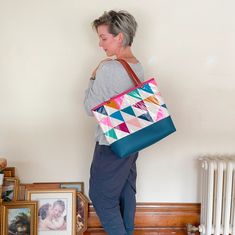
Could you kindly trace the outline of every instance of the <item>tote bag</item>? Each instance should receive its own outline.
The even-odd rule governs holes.
[[[158,89],[157,84],[154,78],[152,78],[144,82],[141,82],[129,65],[125,60],[117,59],[123,66],[134,83],[134,87],[100,104],[92,109],[92,111],[100,126],[106,138],[110,145],[113,152],[120,158],[128,157],[131,154],[141,150],[155,143],[176,131],[176,130],[170,115],[161,95]]]

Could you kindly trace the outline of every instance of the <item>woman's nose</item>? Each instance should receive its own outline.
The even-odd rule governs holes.
[[[99,47],[102,47],[102,41],[99,41]]]

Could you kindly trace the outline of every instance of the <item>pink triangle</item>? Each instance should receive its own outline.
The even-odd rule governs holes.
[[[118,129],[124,132],[130,133],[129,129],[128,128],[124,122],[119,125],[114,128],[117,129]]]
[[[107,117],[105,118],[101,120],[100,119],[100,123],[102,123],[107,126],[112,127],[112,124],[109,117]]]
[[[157,113],[156,121],[158,121],[164,118],[164,114],[162,109],[159,109]]]
[[[138,120],[138,118],[134,118],[132,119],[127,121],[127,123],[137,127],[140,128],[141,128],[141,126]]]
[[[115,97],[115,102],[118,106],[120,110],[124,97],[125,96],[120,96],[116,98]]]

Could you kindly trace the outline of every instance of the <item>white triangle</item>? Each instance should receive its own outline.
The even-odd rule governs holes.
[[[139,116],[146,113],[148,112],[145,110],[140,109],[132,106],[132,108],[136,116]]]
[[[147,102],[145,102],[145,104],[150,115],[153,120],[157,119],[156,118],[156,114],[158,111],[160,107],[160,106],[153,103]]]
[[[133,133],[139,130],[140,130],[140,128],[131,124],[127,123],[126,124],[131,134],[132,133]]]
[[[113,108],[109,106],[104,105],[105,109],[109,116],[115,112],[119,111],[118,110]]]
[[[121,112],[122,116],[125,122],[134,118],[134,116],[129,114],[122,111]]]
[[[108,116],[103,114],[102,114],[98,112],[94,112],[94,115],[98,121],[98,122],[104,118]]]
[[[104,135],[106,136],[105,137],[109,144],[111,144],[115,142],[116,140],[117,142],[117,140],[109,136]]]
[[[154,95],[157,100],[158,100],[160,105],[166,104],[165,103],[160,93],[159,92]]]
[[[129,135],[129,133],[121,131],[122,130],[116,129],[115,128],[115,132],[118,138],[119,139],[120,139]]]
[[[110,117],[110,120],[113,127],[120,125],[120,124],[124,122],[120,120],[115,118]]]
[[[102,123],[99,123],[100,126],[103,132],[105,133],[113,128],[111,127],[110,127]]]
[[[141,89],[138,89],[139,92],[143,100],[144,99],[145,99],[153,95],[152,93],[149,93]]]
[[[125,102],[129,104],[128,105],[127,107],[136,103],[140,101],[141,101],[141,100],[127,94],[126,94],[124,98]]]
[[[125,95],[124,96],[124,97],[120,107],[120,109],[123,109],[131,105],[130,104],[129,100],[127,100],[127,97],[130,97]]]
[[[153,92],[156,93],[159,91],[157,86],[155,84],[149,83],[148,83]]]
[[[139,120],[141,127],[142,125],[142,128],[146,127],[154,123],[152,122],[150,122],[140,118],[137,119]]]

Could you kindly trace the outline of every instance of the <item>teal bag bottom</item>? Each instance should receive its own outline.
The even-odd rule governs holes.
[[[170,116],[166,117],[168,118],[162,119],[162,120],[142,129],[132,134],[117,141],[110,145],[112,150],[119,158],[123,158],[127,157],[131,154],[139,151],[159,141],[172,133],[176,131],[176,129]]]

